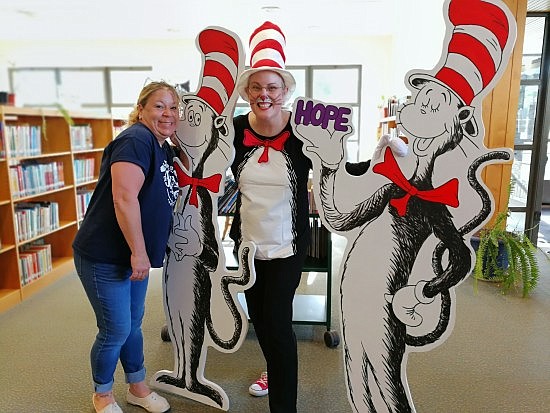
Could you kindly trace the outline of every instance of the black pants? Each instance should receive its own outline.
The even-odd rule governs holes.
[[[304,249],[304,251],[287,258],[268,260],[255,260],[256,280],[255,284],[245,292],[249,316],[253,324],[261,348],[267,364],[269,393],[269,404],[271,413],[296,413],[298,369],[297,345],[292,323],[292,305],[295,292],[299,284],[306,253]]]

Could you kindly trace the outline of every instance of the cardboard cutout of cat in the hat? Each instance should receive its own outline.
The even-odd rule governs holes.
[[[441,60],[432,71],[412,70],[404,77],[412,97],[398,109],[396,119],[400,131],[409,141],[409,154],[404,157],[395,157],[391,149],[387,148],[374,156],[369,169],[361,176],[351,176],[345,169],[345,141],[352,131],[351,108],[300,98],[295,101],[292,121],[295,132],[304,142],[305,151],[314,163],[314,192],[324,224],[333,231],[348,238],[341,269],[341,325],[343,336],[343,352],[349,401],[354,412],[415,412],[414,404],[408,385],[406,369],[409,352],[430,350],[442,343],[451,333],[455,322],[455,289],[472,271],[476,259],[470,244],[470,237],[487,222],[493,211],[492,197],[480,178],[481,169],[489,164],[511,160],[511,150],[502,148],[496,150],[485,148],[481,101],[492,90],[506,68],[516,38],[516,25],[510,10],[500,0],[446,0],[444,7],[447,28]],[[385,136],[384,140],[392,146],[392,138]]]
[[[164,391],[180,395],[223,410],[229,410],[229,398],[222,388],[204,377],[208,345],[222,352],[234,352],[240,347],[248,331],[247,317],[237,298],[237,294],[252,285],[255,279],[253,264],[255,248],[252,243],[243,243],[239,251],[239,272],[227,272],[217,220],[218,197],[222,195],[226,171],[233,159],[233,142],[234,134],[232,120],[238,94],[235,86],[237,78],[244,68],[244,51],[237,35],[221,27],[208,27],[198,34],[196,44],[201,53],[203,65],[197,92],[181,96],[182,109],[175,142],[186,152],[190,160],[190,171],[176,157],[174,161],[181,193],[176,209],[163,270],[163,293],[167,327],[174,353],[174,371],[162,370],[156,373],[151,380],[151,385]]]

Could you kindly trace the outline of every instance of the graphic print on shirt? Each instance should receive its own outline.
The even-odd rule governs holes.
[[[492,90],[506,68],[516,36],[516,23],[506,5],[498,0],[446,0],[444,5],[447,33],[441,60],[432,71],[411,70],[405,79],[412,96],[397,111],[396,120],[399,129],[409,141],[409,155],[396,158],[389,147],[378,157],[371,160],[372,168],[360,176],[350,176],[345,169],[345,140],[354,131],[348,119],[352,108],[299,98],[295,101],[292,123],[295,133],[304,143],[304,152],[314,163],[314,194],[321,208],[320,215],[326,227],[348,239],[340,272],[341,325],[343,337],[343,353],[349,402],[354,412],[415,412],[407,380],[406,365],[409,352],[431,350],[443,342],[451,333],[455,322],[455,289],[472,271],[474,263],[470,237],[487,222],[493,210],[492,197],[480,178],[481,169],[489,164],[511,160],[510,149],[489,149],[484,146],[484,129],[481,111],[483,98]]]
[[[160,165],[160,170],[163,175],[163,180],[166,186],[167,193],[169,205],[173,208],[178,198],[179,193],[179,189],[176,180],[176,178],[173,166],[169,165],[169,163],[165,160],[161,166]]]
[[[196,93],[181,96],[183,109],[176,135],[177,144],[187,153],[191,165],[188,171],[176,157],[174,162],[181,194],[174,212],[173,225],[163,270],[163,289],[165,314],[174,355],[174,371],[161,370],[152,377],[151,385],[164,391],[174,393],[223,410],[229,410],[229,398],[222,388],[204,377],[208,345],[226,353],[236,351],[245,339],[248,327],[246,316],[236,297],[255,282],[253,263],[255,248],[252,243],[243,243],[239,251],[239,271],[227,271],[217,221],[217,199],[222,194],[225,173],[233,158],[233,143],[234,133],[232,123],[234,109],[238,95],[235,89],[236,78],[244,68],[244,55],[240,41],[236,34],[219,27],[208,27],[199,33],[196,41],[203,63],[199,89]]]

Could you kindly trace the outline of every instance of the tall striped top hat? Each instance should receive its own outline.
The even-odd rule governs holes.
[[[443,65],[434,76],[420,73],[412,73],[408,79],[409,84],[418,89],[427,81],[435,81],[447,87],[457,95],[466,105],[470,105],[475,98],[482,98],[490,91],[487,87],[493,80],[497,81],[505,68],[515,40],[516,30],[515,22],[497,3],[481,0],[450,0],[448,15],[450,22],[454,27],[448,46],[446,58]]]
[[[267,70],[273,71],[277,73],[281,76],[288,90],[284,98],[285,104],[296,88],[296,83],[294,78],[291,73],[284,69],[286,60],[284,50],[286,43],[285,37],[280,27],[271,22],[266,21],[253,32],[250,38],[249,44],[250,52],[250,68],[244,71],[241,75],[237,83],[237,89],[241,97],[248,102],[248,97],[246,90],[250,76],[258,71]]]
[[[197,44],[199,49],[203,55],[204,62],[200,79],[200,86],[198,92],[193,95],[186,95],[181,98],[185,103],[189,100],[198,98],[206,104],[214,111],[216,115],[221,115],[225,108],[235,88],[239,67],[239,48],[235,38],[229,34],[214,27],[209,27],[199,33],[197,40]]]

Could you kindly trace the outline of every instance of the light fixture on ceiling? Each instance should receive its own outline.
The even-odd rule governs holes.
[[[261,10],[267,13],[275,13],[279,11],[281,7],[277,6],[270,5],[266,5],[261,7]]]
[[[29,17],[35,17],[35,13],[31,11],[23,9],[16,9],[15,12],[17,14],[24,15],[22,16]]]

